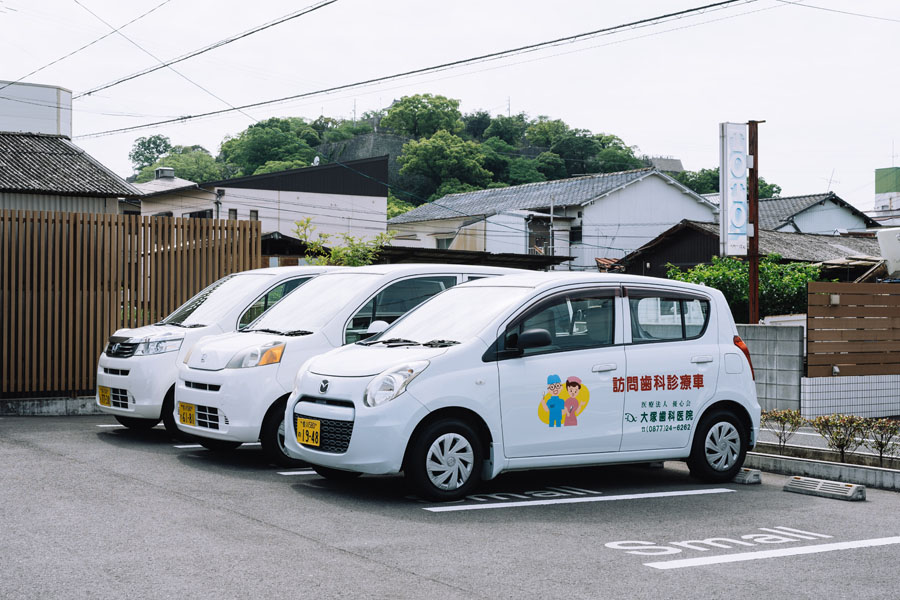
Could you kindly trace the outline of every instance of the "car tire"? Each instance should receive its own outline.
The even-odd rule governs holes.
[[[285,436],[288,435],[284,420],[286,405],[286,399],[275,402],[266,414],[260,432],[260,442],[264,453],[269,460],[279,466],[289,467],[306,466],[305,462],[287,455],[284,445]]]
[[[197,441],[203,447],[210,451],[219,453],[232,451],[238,448],[241,444],[241,442],[232,441],[201,437],[198,436]]]
[[[732,480],[742,467],[748,448],[748,436],[745,426],[737,416],[726,410],[717,410],[703,416],[695,435],[691,453],[687,462],[692,476],[707,482],[720,483]]]
[[[130,417],[115,415],[115,418],[119,423],[127,428],[137,431],[145,431],[154,428],[159,421],[159,420]]]
[[[427,499],[437,501],[452,501],[465,497],[478,485],[481,479],[483,456],[480,439],[474,429],[464,421],[456,418],[437,421],[427,426],[413,439],[405,468],[405,475],[415,492]]]
[[[354,479],[363,474],[359,472],[342,470],[316,465],[311,466],[315,472],[322,477],[330,480],[343,481]]]
[[[174,387],[166,395],[163,402],[161,412],[161,419],[168,434],[172,437],[179,440],[187,440],[190,436],[179,429],[177,425],[177,421],[174,412]]]

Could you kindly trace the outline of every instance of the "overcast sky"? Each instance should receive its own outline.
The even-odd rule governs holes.
[[[463,112],[518,113],[562,119],[573,127],[615,134],[648,155],[677,157],[691,170],[718,166],[718,122],[760,120],[760,175],[783,187],[783,196],[816,193],[830,189],[862,210],[873,208],[874,169],[900,164],[900,121],[897,117],[900,3],[895,0],[747,1],[684,18],[482,64],[188,122],[100,137],[78,136],[324,89],[609,27],[708,4],[714,0],[452,0],[340,0],[311,13],[175,65],[179,74],[166,68],[74,101],[73,128],[76,143],[122,176],[132,174],[128,154],[136,137],[163,133],[176,144],[201,144],[216,155],[220,142],[258,120],[274,116],[351,118],[417,92],[459,98]],[[117,28],[162,3],[157,10],[120,30],[129,40],[115,34],[27,78],[25,82],[59,85],[77,94],[284,16],[316,1],[147,0],[0,0],[0,79],[16,80],[111,31],[98,17]]]

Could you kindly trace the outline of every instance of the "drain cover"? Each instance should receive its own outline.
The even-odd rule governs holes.
[[[784,487],[784,491],[851,501],[864,501],[866,497],[866,487],[861,485],[796,476],[789,478]]]

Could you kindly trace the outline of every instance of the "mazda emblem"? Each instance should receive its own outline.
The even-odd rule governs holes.
[[[322,380],[322,381],[319,388],[320,393],[326,393],[328,389],[329,383],[330,382],[326,379],[324,380]]]

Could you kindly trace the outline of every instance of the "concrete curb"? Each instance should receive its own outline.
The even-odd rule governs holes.
[[[900,470],[856,465],[759,453],[749,451],[743,467],[753,468],[772,473],[795,476],[796,475],[834,481],[864,485],[868,487],[892,491],[900,491]]]
[[[104,414],[97,408],[95,396],[84,396],[72,398],[53,398],[0,400],[0,416],[59,416]]]

